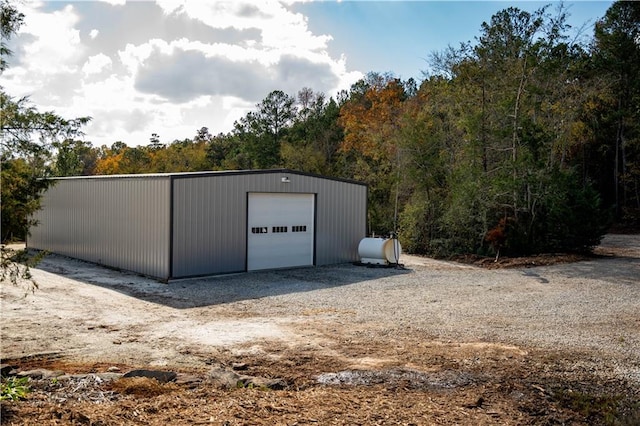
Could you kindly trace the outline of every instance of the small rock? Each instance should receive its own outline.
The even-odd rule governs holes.
[[[168,371],[150,370],[141,369],[137,370],[133,370],[124,374],[122,377],[126,378],[137,377],[143,377],[152,378],[157,380],[162,383],[167,383],[175,380],[178,375],[174,372]]]
[[[22,377],[28,377],[32,379],[40,379],[55,378],[63,376],[65,374],[63,371],[57,370],[37,369],[32,370],[22,371],[17,373],[17,376]]]
[[[232,363],[232,369],[238,371],[245,370],[249,367],[248,366],[246,363],[236,362],[237,363]]]
[[[222,368],[214,368],[209,371],[208,376],[209,379],[218,384],[225,387],[236,387],[238,382],[242,377],[233,371],[226,370]]]
[[[71,380],[84,380],[88,378],[92,374],[65,374],[56,378],[60,381]]]
[[[110,366],[112,367],[107,368],[107,372],[120,372],[120,368],[115,366]]]
[[[25,371],[19,371],[17,374],[18,377],[28,377],[32,379],[41,379],[43,376],[43,370],[27,370]]]
[[[124,374],[113,372],[108,372],[104,373],[99,373],[95,376],[104,381],[111,381],[116,380],[124,376],[122,375]]]

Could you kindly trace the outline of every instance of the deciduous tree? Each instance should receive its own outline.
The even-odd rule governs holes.
[[[47,180],[49,169],[46,164],[52,144],[68,139],[75,139],[81,135],[80,127],[89,121],[88,117],[67,120],[51,112],[39,112],[26,98],[14,99],[0,87],[0,123],[2,132],[0,142],[0,170],[2,182],[1,188],[0,213],[2,220],[0,231],[1,247],[1,258],[0,265],[2,282],[6,279],[15,284],[22,279],[30,280],[31,276],[28,265],[18,263],[24,259],[26,251],[15,252],[7,248],[6,243],[15,240],[23,240],[29,232],[29,227],[35,224],[31,215],[39,208],[41,194],[51,183]],[[24,18],[14,5],[4,0],[0,4],[0,73],[8,67],[7,58],[11,53],[5,41],[17,32]]]

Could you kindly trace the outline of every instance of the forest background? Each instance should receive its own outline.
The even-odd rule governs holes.
[[[421,82],[373,72],[333,98],[304,86],[294,96],[275,89],[243,117],[236,121],[231,132],[212,135],[205,126],[184,139],[162,144],[160,135],[153,133],[147,145],[129,146],[124,140],[97,147],[84,139],[81,129],[91,118],[64,119],[53,112],[39,112],[26,98],[16,99],[0,90],[2,137],[2,243],[24,239],[33,223],[29,215],[39,208],[41,195],[56,176],[101,175],[247,169],[288,168],[315,174],[359,180],[368,184],[368,233],[379,235],[397,234],[405,250],[442,258],[462,253],[522,255],[547,252],[586,252],[596,245],[611,226],[636,230],[640,222],[640,2],[617,1],[597,23],[588,42],[570,38],[566,9],[545,7],[531,13],[508,7],[481,24],[481,35],[476,40],[429,55],[431,70]],[[7,67],[8,41],[25,18],[9,0],[2,0],[2,72]]]

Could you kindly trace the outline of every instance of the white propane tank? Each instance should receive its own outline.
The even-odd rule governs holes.
[[[367,264],[386,265],[390,263],[394,264],[398,263],[401,252],[401,245],[397,239],[373,238],[363,238],[359,244],[358,251],[362,263]]]

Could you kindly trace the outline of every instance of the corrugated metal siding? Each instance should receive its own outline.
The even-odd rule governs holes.
[[[246,267],[246,228],[247,194],[251,192],[285,192],[317,194],[316,203],[316,265],[338,263],[358,260],[357,246],[366,233],[366,186],[294,173],[266,172],[259,173],[220,175],[178,176],[174,178],[173,235],[173,277],[179,277],[244,271]],[[290,178],[289,184],[281,181],[283,175]]]
[[[357,249],[359,243],[366,235],[366,202],[367,195],[365,186],[332,181],[326,181],[321,185],[322,190],[318,192],[317,206],[318,210],[317,217],[318,224],[316,234],[317,260],[318,265],[328,264],[359,260]]]
[[[42,223],[33,229],[28,246],[161,278],[172,278],[242,271],[246,270],[247,204],[248,192],[316,194],[315,265],[321,265],[358,260],[357,246],[366,233],[366,186],[355,183],[334,180],[286,171],[267,171],[200,174],[156,175],[60,179],[43,197],[43,208],[35,217]],[[289,176],[290,183],[282,183],[282,176]]]
[[[244,176],[217,176],[174,179],[173,250],[173,276],[178,277],[242,271],[245,263],[245,230],[246,194],[243,190]]]
[[[170,177],[152,177],[61,179],[44,194],[42,208],[34,217],[41,223],[32,229],[28,242],[29,247],[48,251],[160,278],[169,278],[170,210]]]

